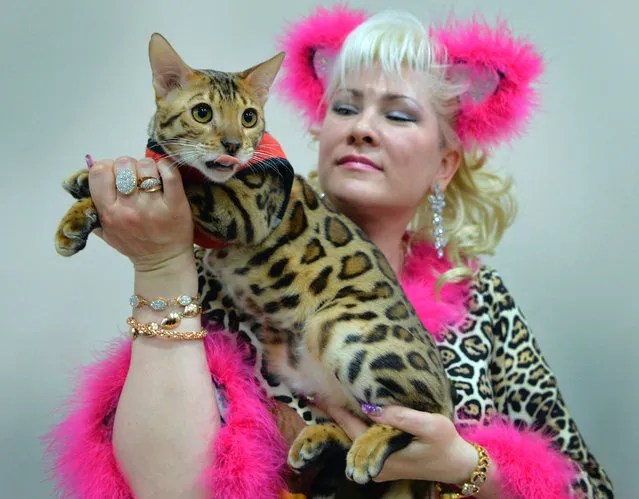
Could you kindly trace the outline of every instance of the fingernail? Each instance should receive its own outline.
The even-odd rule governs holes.
[[[150,158],[141,158],[138,162],[138,166],[143,167],[151,167],[155,166],[156,163]]]
[[[370,404],[365,403],[361,405],[361,407],[362,411],[367,415],[369,415],[378,416],[382,414],[383,409],[381,406]]]
[[[312,395],[308,395],[302,394],[300,395],[299,396],[300,400],[301,400],[312,405],[315,401],[314,397]]]
[[[117,166],[119,166],[125,168],[130,166],[131,162],[130,158],[125,156],[117,158],[115,162]]]
[[[85,156],[85,160],[88,168],[91,168],[94,164],[93,160],[90,154],[86,154]]]

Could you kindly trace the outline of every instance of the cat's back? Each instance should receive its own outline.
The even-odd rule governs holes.
[[[256,315],[268,314],[272,319],[290,322],[297,320],[303,322],[308,313],[339,296],[356,302],[368,310],[375,309],[384,310],[401,300],[403,308],[412,309],[405,298],[397,277],[383,254],[359,227],[319,195],[304,177],[295,175],[287,208],[281,223],[261,244],[229,247],[212,254],[212,265],[238,303]],[[406,318],[412,327],[419,327],[414,313],[414,317]]]

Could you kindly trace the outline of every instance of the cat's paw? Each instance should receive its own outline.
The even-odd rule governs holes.
[[[98,214],[91,199],[87,198],[79,201],[70,209],[60,222],[55,237],[55,246],[57,253],[63,256],[72,256],[81,250],[85,247],[90,233],[99,226]]]
[[[366,484],[380,473],[388,456],[409,444],[413,437],[406,433],[393,427],[386,425],[374,424],[354,441],[347,455],[346,470],[346,476],[357,483]]]
[[[62,183],[62,187],[76,199],[81,199],[90,197],[89,180],[89,171],[85,169],[77,172],[66,178]]]
[[[341,452],[345,453],[350,447],[352,442],[346,433],[339,426],[334,423],[323,423],[305,427],[296,438],[289,451],[288,462],[291,467],[297,470],[302,470],[316,460],[325,453],[336,452]]]

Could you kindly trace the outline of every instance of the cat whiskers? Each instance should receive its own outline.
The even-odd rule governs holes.
[[[262,167],[266,169],[270,169],[276,172],[279,176],[283,177],[282,173],[279,169],[283,166],[281,162],[277,162],[277,158],[275,158],[261,151],[254,153],[253,158],[258,160],[261,162],[257,165],[251,165],[256,166]],[[285,167],[293,173],[293,169],[290,164],[286,164]]]

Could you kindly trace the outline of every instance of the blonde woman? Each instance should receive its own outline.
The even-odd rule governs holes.
[[[394,425],[416,436],[412,444],[390,456],[375,482],[406,479],[434,481],[441,497],[522,498],[613,497],[611,481],[588,449],[563,400],[556,381],[514,299],[495,270],[481,264],[480,257],[493,251],[516,212],[509,183],[485,171],[483,152],[520,132],[535,98],[528,86],[540,72],[540,62],[531,47],[515,42],[504,27],[492,30],[474,21],[429,31],[408,13],[386,13],[374,16],[340,7],[329,11],[321,9],[292,26],[282,40],[287,53],[282,90],[303,112],[320,145],[316,179],[323,196],[358,224],[386,255],[424,324],[435,338],[456,393],[456,421],[399,407],[363,406],[372,421]],[[87,498],[162,497],[269,498],[296,492],[313,496],[303,480],[295,479],[284,469],[286,447],[278,432],[291,441],[312,409],[299,394],[279,393],[277,411],[252,384],[252,372],[238,346],[211,334],[205,340],[185,344],[149,340],[121,344],[87,372],[71,415],[50,435],[61,490]],[[207,251],[198,248],[194,256],[190,211],[177,173],[166,164],[124,158],[121,164],[103,159],[91,169],[90,180],[98,209],[117,215],[115,172],[124,165],[164,179],[164,194],[137,204],[130,197],[126,222],[114,215],[103,227],[102,238],[137,264],[135,287],[149,294],[167,296],[215,292],[206,288],[201,261]],[[366,423],[337,407],[325,407],[317,400],[353,440],[366,429]],[[133,206],[141,221],[154,219],[154,226],[133,234],[128,229]]]

